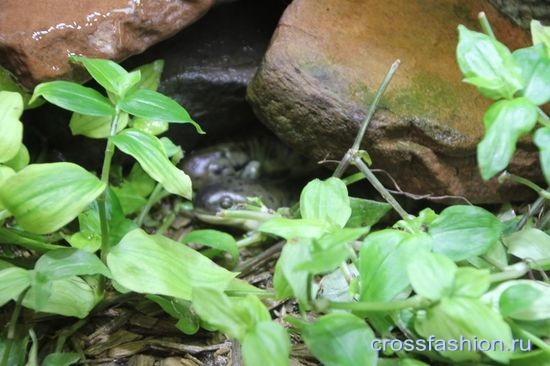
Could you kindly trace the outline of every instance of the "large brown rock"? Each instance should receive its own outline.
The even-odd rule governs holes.
[[[340,159],[350,146],[375,92],[385,73],[395,59],[401,59],[402,63],[369,127],[363,146],[373,157],[375,167],[386,169],[404,191],[421,194],[464,196],[475,202],[496,202],[506,198],[496,182],[482,183],[476,164],[476,145],[483,133],[482,116],[489,103],[472,87],[461,83],[462,76],[456,64],[457,24],[464,24],[473,30],[479,27],[475,16],[482,10],[486,12],[498,37],[513,49],[529,43],[529,35],[501,15],[487,2],[479,0],[387,0],[295,0],[285,11],[260,69],[249,86],[248,97],[258,117],[283,140],[317,159]],[[522,143],[510,170],[532,178],[538,170],[536,156],[528,143]],[[516,190],[513,199],[522,197]]]
[[[145,1],[131,0],[44,0],[40,1],[28,0],[1,0],[0,5],[0,63],[14,73],[21,83],[30,88],[40,82],[55,79],[65,79],[82,80],[85,74],[66,59],[71,55],[82,55],[120,60],[134,54],[140,53],[153,44],[172,35],[201,17],[213,4],[215,0],[149,0]]]

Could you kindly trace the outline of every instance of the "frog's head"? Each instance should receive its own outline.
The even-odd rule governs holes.
[[[209,183],[222,181],[227,177],[233,176],[245,167],[249,160],[248,155],[243,152],[235,151],[223,148],[212,150],[205,150],[190,154],[183,162],[183,169],[190,177],[195,187],[199,189]]]

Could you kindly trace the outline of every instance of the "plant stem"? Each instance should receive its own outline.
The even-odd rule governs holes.
[[[266,212],[259,212],[244,210],[224,210],[219,213],[219,217],[233,219],[252,220],[260,222],[264,222],[274,217],[274,215]]]
[[[10,320],[4,352],[0,365],[1,366],[8,366],[9,357],[13,343],[15,338],[15,334],[17,321],[21,312],[22,302],[29,288],[27,288],[19,295],[16,301],[14,310],[11,315]]]
[[[524,185],[538,193],[541,198],[546,199],[550,199],[550,193],[531,181],[525,178],[504,171],[498,178],[499,184],[506,180],[508,180],[520,184]]]
[[[360,146],[366,132],[368,126],[375,112],[381,98],[386,89],[398,68],[400,64],[400,60],[396,60],[391,66],[384,78],[376,93],[365,118],[363,121],[359,131],[351,148],[340,162],[333,174],[333,177],[340,178],[348,167],[353,156],[357,150],[359,150]]]
[[[241,239],[236,242],[238,248],[242,248],[261,242],[264,238],[264,237],[261,232],[254,231],[252,234],[248,235]]]
[[[58,338],[56,342],[55,352],[59,353],[62,352],[63,348],[68,337],[72,335],[79,329],[86,324],[87,320],[88,319],[80,319],[72,325],[70,327],[63,329]]]
[[[153,191],[149,196],[147,203],[141,211],[136,223],[138,227],[141,227],[146,216],[149,212],[152,207],[156,202],[157,200],[157,196],[159,195],[163,188],[161,184],[157,183]]]
[[[508,322],[514,332],[518,333],[520,336],[526,338],[540,349],[546,354],[550,354],[550,345],[535,335],[530,332],[525,330],[510,320],[506,321]]]
[[[495,34],[494,33],[485,13],[481,11],[478,15],[478,19],[480,23],[482,29],[485,34],[492,38],[496,40]]]
[[[544,197],[540,196],[537,199],[529,209],[530,210],[526,213],[528,214],[523,215],[521,219],[518,223],[516,227],[517,231],[521,230],[525,225],[530,217],[531,217],[537,213],[543,207],[546,200]]]
[[[495,273],[490,275],[490,282],[494,283],[496,282],[500,282],[508,280],[520,278],[521,277],[528,273],[530,269],[529,265],[524,262],[519,262],[515,264],[507,267],[503,272]]]
[[[546,127],[550,127],[550,119],[543,110],[539,107],[537,107],[538,113],[538,122]]]
[[[411,218],[411,215],[408,214],[391,194],[382,184],[370,170],[364,162],[357,155],[352,159],[352,163],[364,174],[366,178],[369,182],[382,196],[405,221]]]
[[[107,139],[101,175],[101,180],[106,186],[105,190],[102,193],[97,200],[99,214],[101,233],[101,258],[104,263],[106,263],[106,258],[109,251],[109,231],[107,214],[106,199],[109,186],[109,176],[112,158],[114,154],[115,146],[111,139]],[[110,137],[116,134],[118,122],[120,116],[120,112],[117,107],[115,115],[111,124]]]
[[[429,303],[429,301],[419,296],[414,296],[405,300],[389,302],[329,302],[329,309],[339,309],[355,311],[376,312],[386,312],[410,308],[421,308],[426,307]]]

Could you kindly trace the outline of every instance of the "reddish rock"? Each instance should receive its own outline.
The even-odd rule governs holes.
[[[461,82],[462,77],[456,63],[457,25],[463,24],[472,29],[480,29],[475,15],[482,10],[487,13],[498,38],[513,49],[529,44],[528,35],[493,8],[488,2],[480,0],[344,0],[295,0],[284,12],[262,65],[249,87],[247,95],[259,118],[283,140],[316,159],[340,159],[350,146],[376,89],[394,60],[401,59],[401,66],[383,99],[382,104],[369,127],[363,146],[373,157],[375,167],[384,169],[393,176],[403,190],[417,194],[450,195],[464,196],[475,202],[496,202],[504,199],[496,182],[482,183],[476,164],[476,145],[483,133],[482,114],[490,103],[473,88]],[[539,171],[536,155],[528,144],[521,144],[517,158],[512,164],[512,171],[531,178]],[[522,197],[515,192],[514,199]]]
[[[43,81],[55,79],[65,79],[82,80],[83,74],[80,69],[67,61],[69,55],[80,55],[120,60],[143,51],[150,46],[172,35],[201,17],[213,4],[215,0],[73,0],[69,1],[59,0],[1,0],[0,5],[0,64],[13,72],[22,84],[30,88]]]

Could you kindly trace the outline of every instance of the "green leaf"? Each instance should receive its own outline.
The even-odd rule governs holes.
[[[279,236],[288,240],[295,238],[316,238],[320,237],[330,229],[325,222],[318,220],[296,219],[290,219],[278,217],[274,217],[261,225],[258,230],[267,233]]]
[[[424,243],[422,237],[417,237],[402,231],[386,229],[368,235],[360,251],[358,265],[361,281],[361,288],[360,297],[361,301],[390,301],[408,289],[410,285],[406,268],[410,260],[423,249],[429,249],[428,244]]]
[[[276,270],[280,273],[278,281],[274,284],[278,295],[289,293],[285,286],[287,286],[291,289],[294,296],[303,307],[307,308],[309,296],[307,291],[310,291],[309,280],[309,273],[303,270],[299,270],[298,266],[311,260],[311,250],[312,243],[310,239],[301,239],[287,242],[284,246],[277,264]]]
[[[544,127],[540,128],[534,133],[533,140],[535,144],[540,150],[540,159],[542,170],[544,174],[547,183],[550,185],[550,127]]]
[[[465,77],[464,81],[475,85],[483,95],[493,99],[497,99],[504,98],[511,99],[516,91],[522,89],[524,84],[521,75],[521,70],[516,64],[510,52],[506,46],[485,34],[468,30],[463,25],[459,25],[458,29],[459,33],[459,41],[457,47],[457,61],[460,68]]]
[[[445,256],[425,251],[413,257],[407,265],[407,271],[411,285],[417,294],[429,299],[436,301],[450,294],[453,288],[457,267],[454,262]]]
[[[41,96],[51,103],[68,110],[86,115],[97,116],[112,116],[116,113],[114,108],[108,99],[92,88],[84,87],[76,83],[64,81],[53,81],[40,84],[35,88],[31,103]]]
[[[0,228],[0,244],[17,245],[25,248],[31,250],[41,253],[56,249],[65,248],[62,246],[48,243],[46,237],[44,237],[26,232],[13,229]]]
[[[119,102],[119,107],[126,112],[135,116],[148,119],[177,123],[190,123],[195,127],[198,133],[204,133],[198,124],[192,120],[187,111],[175,101],[168,97],[155,91],[147,89],[138,89],[127,96]]]
[[[151,177],[162,185],[168,192],[179,195],[191,200],[192,192],[191,180],[185,173],[174,166],[170,161],[167,156],[163,146],[159,139],[153,136],[134,129],[127,129],[112,137],[111,138],[116,147],[135,158],[141,166]]]
[[[484,254],[499,239],[504,227],[504,225],[492,214],[486,210],[479,207],[462,205],[456,205],[447,208],[441,212],[438,218],[429,225],[429,232],[433,238],[433,251],[447,256],[453,260],[458,261]]]
[[[269,313],[261,301],[256,296],[249,296],[242,298],[231,298],[218,289],[202,287],[194,287],[192,298],[193,307],[196,312],[204,321],[232,337],[242,341],[247,333],[255,328],[256,323],[271,320]]]
[[[169,127],[169,123],[164,121],[136,117],[132,121],[131,127],[136,129],[155,136],[159,135],[167,131]]]
[[[0,91],[14,92],[20,94],[23,99],[25,109],[31,109],[37,107],[43,103],[36,103],[32,105],[28,104],[31,96],[29,92],[18,83],[9,71],[4,68],[0,66]]]
[[[537,105],[542,105],[550,101],[550,59],[547,55],[547,49],[542,43],[534,46],[517,50],[513,53],[513,57],[521,69],[523,78],[525,81],[525,86],[521,94]]]
[[[10,267],[0,271],[0,306],[2,306],[10,300],[15,299],[26,289],[30,286],[31,282],[31,276],[30,272],[24,269],[16,267]]]
[[[520,313],[531,306],[531,303],[543,295],[543,293],[532,286],[525,284],[521,284],[512,286],[503,291],[499,300],[499,306],[502,316],[507,317],[514,317],[514,314]]]
[[[23,301],[23,305],[36,311],[76,317],[82,319],[86,317],[100,299],[96,297],[94,291],[89,284],[80,278],[75,276],[75,277],[59,279],[48,283],[51,287],[49,299],[39,299],[38,296],[42,293],[40,288],[36,286],[32,286],[27,293]]]
[[[546,259],[550,258],[550,236],[541,230],[534,228],[526,228],[503,238],[504,243],[508,248],[508,252],[521,259],[537,262]]]
[[[375,201],[353,197],[349,197],[350,203],[351,215],[345,226],[350,228],[371,226],[377,223],[391,210],[391,205],[387,204],[389,203]]]
[[[495,310],[499,310],[508,316],[514,319],[524,321],[542,321],[550,318],[550,285],[541,281],[525,280],[515,280],[504,282],[484,295],[483,299],[491,304]]]
[[[136,212],[143,208],[147,204],[147,199],[146,199],[153,190],[156,184],[154,180],[150,178],[148,174],[143,170],[139,164],[134,164],[129,175],[122,183],[119,187],[112,187],[112,188],[119,200],[124,215],[128,215]]]
[[[72,248],[52,250],[39,258],[35,265],[35,271],[39,272],[45,276],[48,280],[53,280],[80,275],[89,275],[100,274],[109,278],[111,277],[110,272],[97,256],[88,252]]]
[[[530,28],[532,37],[532,43],[535,45],[541,43],[545,45],[548,57],[550,58],[550,26],[543,26],[541,22],[533,19],[530,24]]]
[[[141,72],[141,78],[137,86],[144,89],[157,90],[160,83],[161,76],[164,66],[164,61],[160,59],[153,62],[139,67],[134,70]]]
[[[76,164],[64,162],[60,163],[40,164],[29,165],[8,179],[0,191],[0,200],[3,204],[16,218],[19,225],[24,229],[33,233],[43,234],[50,233],[57,230],[74,219],[94,200],[104,191],[105,185],[93,175]]]
[[[256,324],[255,328],[247,333],[242,343],[242,354],[246,365],[279,366],[285,366],[289,365],[289,359],[291,347],[289,336],[285,328],[279,324],[272,321],[265,321]]]
[[[68,59],[77,62],[82,63],[91,76],[102,86],[107,90],[119,96],[122,96],[128,88],[132,86],[127,80],[129,77],[129,73],[122,67],[115,62],[106,59],[90,58],[77,56],[73,56]],[[139,72],[137,72],[138,77],[134,84],[139,81]]]
[[[29,153],[27,149],[24,144],[21,144],[19,150],[15,156],[11,159],[10,160],[5,162],[4,164],[9,167],[16,171],[19,171],[28,165],[30,161],[30,158]]]
[[[427,310],[424,316],[417,317],[415,323],[415,329],[424,338],[435,337],[436,340],[453,341],[464,339],[472,342],[481,340],[488,341],[492,344],[496,341],[502,343],[504,351],[499,348],[483,352],[490,358],[501,363],[507,363],[513,354],[507,350],[512,348],[512,334],[509,326],[498,313],[476,299],[461,297],[443,298],[439,304]],[[479,355],[472,351],[465,350],[457,351],[445,347],[437,349],[441,354],[455,362],[479,360]]]
[[[42,366],[68,366],[72,365],[76,363],[80,360],[80,355],[77,353],[52,353],[45,357],[42,363]]]
[[[455,276],[454,287],[452,294],[454,296],[460,296],[478,298],[484,294],[489,288],[491,283],[490,280],[490,274],[489,270],[483,269],[478,269],[470,267],[459,267],[456,272]]]
[[[191,248],[159,235],[149,235],[140,229],[136,229],[127,234],[110,252],[107,258],[107,263],[114,280],[126,288],[135,292],[171,296],[187,300],[191,300],[192,287],[207,287],[217,289],[225,289],[237,274],[228,271],[217,265],[209,259]]]
[[[324,221],[332,225],[344,227],[351,215],[350,202],[346,185],[342,180],[333,177],[323,181],[316,179],[308,183],[302,191],[300,198],[300,212],[303,219],[309,220]]]
[[[321,317],[315,323],[306,325],[302,330],[302,334],[304,341],[313,355],[326,366],[375,366],[377,363],[377,354],[370,346],[374,339],[374,335],[372,331],[364,321],[354,315],[346,313],[332,313]]]
[[[230,264],[232,268],[237,264],[239,257],[239,252],[236,241],[231,235],[217,230],[206,229],[204,230],[195,230],[187,234],[181,241],[184,244],[192,243],[206,246],[226,252],[231,255],[232,259]]]
[[[77,113],[73,113],[69,125],[72,135],[82,135],[91,138],[100,139],[109,137],[111,134],[111,130],[112,116],[90,116]],[[117,133],[123,130],[128,124],[128,120],[129,118],[127,113],[121,112],[117,125]]]
[[[0,91],[0,163],[7,162],[16,156],[22,144],[23,132],[23,126],[19,119],[23,110],[23,99],[19,93],[4,91]]]
[[[506,168],[512,157],[515,150],[518,139],[530,132],[536,124],[538,114],[536,106],[527,98],[522,97],[511,100],[505,100],[499,101],[491,105],[484,115],[485,135],[477,147],[477,157],[478,163],[482,177],[485,181],[491,178],[496,174]]]
[[[15,171],[11,168],[7,166],[0,165],[0,190],[1,188],[1,187],[4,183],[6,181],[12,176],[15,174]],[[4,207],[0,201],[0,210],[2,210],[5,208]]]

